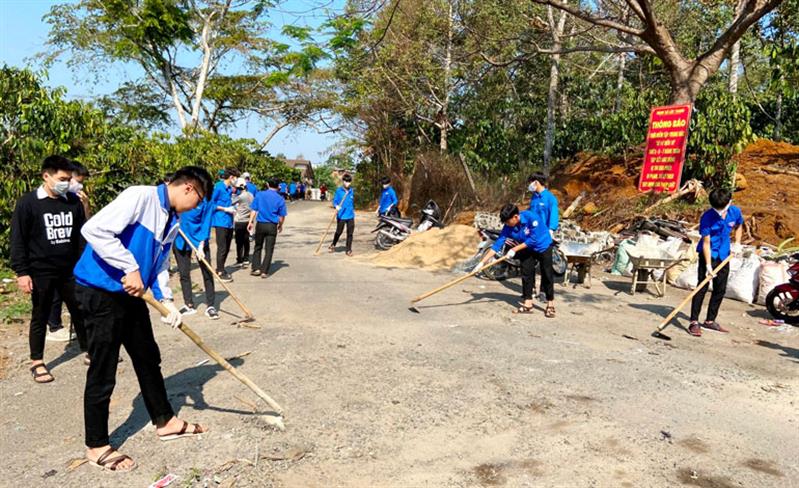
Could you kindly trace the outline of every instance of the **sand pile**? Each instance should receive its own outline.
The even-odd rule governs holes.
[[[441,229],[435,228],[423,233],[414,234],[401,243],[396,245],[387,251],[381,252],[370,260],[373,264],[384,267],[409,268],[420,268],[430,270],[450,270],[461,262],[473,256],[480,239],[475,229],[470,226],[454,224]]]

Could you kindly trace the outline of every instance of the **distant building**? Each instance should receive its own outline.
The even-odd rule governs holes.
[[[294,159],[281,158],[281,161],[287,166],[293,169],[297,170],[301,172],[301,177],[302,181],[306,182],[312,182],[314,178],[314,174],[312,165],[311,161],[300,158]]]

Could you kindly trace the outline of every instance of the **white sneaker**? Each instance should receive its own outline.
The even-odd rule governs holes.
[[[215,308],[213,307],[207,307],[205,311],[205,315],[211,320],[215,320],[219,319],[219,315]]]
[[[53,342],[68,342],[77,338],[74,333],[70,334],[70,327],[63,327],[52,333],[48,328],[46,335],[46,341]]]

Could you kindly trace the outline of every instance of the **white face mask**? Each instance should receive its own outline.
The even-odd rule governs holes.
[[[386,185],[383,185],[383,189],[388,189],[389,185],[388,184],[384,184]]]
[[[54,183],[52,189],[53,193],[59,196],[64,196],[68,192],[70,185],[70,181],[58,181]]]
[[[82,191],[84,187],[83,184],[73,179],[69,182],[69,187],[68,191],[76,194]]]
[[[714,209],[718,214],[720,217],[725,218],[726,218],[727,211],[728,211],[731,205],[731,202],[727,204],[727,205],[724,209],[720,210]]]
[[[533,192],[537,191],[536,190],[536,186],[535,182],[533,182],[528,185],[528,191]]]
[[[350,182],[344,182],[343,184],[344,188],[349,188],[351,184]]]

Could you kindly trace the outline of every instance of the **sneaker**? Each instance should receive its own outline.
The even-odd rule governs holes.
[[[255,276],[259,276],[261,275],[261,271],[256,269],[252,271],[251,270],[250,275]]]
[[[688,332],[693,336],[697,337],[701,337],[702,333],[700,325],[696,322],[694,321],[695,322],[691,322],[688,328]]]
[[[76,339],[76,334],[70,332],[69,327],[63,327],[53,332],[48,329],[46,335],[46,341],[53,342],[68,342],[72,340]]]
[[[224,282],[232,282],[233,278],[230,274],[225,271],[218,274],[221,281]]]
[[[196,310],[193,306],[187,305],[185,305],[179,309],[179,313],[184,316],[187,316],[196,314]]]
[[[712,330],[724,333],[728,333],[729,331],[721,326],[721,325],[714,321],[707,321],[702,324],[702,327]]]
[[[240,268],[244,265],[243,264],[242,262],[236,262],[233,267]]]
[[[213,307],[207,307],[205,311],[205,316],[212,320],[216,320],[219,319],[219,315],[215,308]]]

